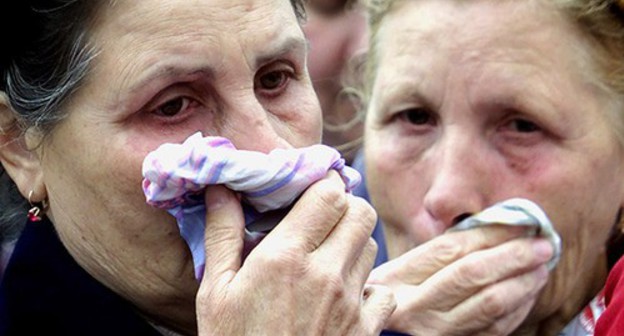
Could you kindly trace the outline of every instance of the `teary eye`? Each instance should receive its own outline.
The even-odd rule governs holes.
[[[258,81],[262,89],[270,90],[274,90],[282,86],[288,79],[288,77],[284,71],[273,71],[268,73],[264,74],[259,77]]]
[[[185,109],[189,104],[189,99],[184,97],[177,97],[166,102],[156,108],[155,112],[161,115],[169,117],[176,115]]]
[[[275,62],[261,68],[256,75],[254,79],[254,88],[256,92],[266,97],[276,97],[283,93],[289,86],[291,79],[296,78],[295,70],[291,65],[286,62]]]

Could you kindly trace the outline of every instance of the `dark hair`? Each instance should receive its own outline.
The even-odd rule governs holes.
[[[0,243],[13,240],[17,238],[25,221],[27,211],[28,211],[27,203],[20,195],[15,185],[8,176],[4,170],[0,168],[0,205],[2,208],[2,213],[0,213]],[[0,256],[2,253],[0,250]]]
[[[6,52],[2,54],[0,90],[5,92],[14,114],[14,118],[9,124],[1,125],[3,131],[13,133],[17,136],[29,128],[36,128],[46,133],[64,117],[61,106],[70,94],[77,89],[81,80],[86,74],[93,52],[87,45],[86,31],[91,15],[105,1],[99,0],[82,1],[78,0],[30,0],[12,4],[13,8],[4,10],[1,24],[8,40]],[[15,185],[3,168],[0,168],[0,243],[15,239],[23,226],[28,203],[20,194]],[[10,22],[21,22],[20,30],[11,29]]]
[[[114,4],[115,0],[17,0],[1,11],[0,26],[2,28],[5,48],[0,54],[0,90],[6,93],[10,105],[14,112],[14,119],[8,124],[0,125],[0,131],[22,133],[29,129],[35,129],[45,136],[66,116],[63,106],[67,100],[78,88],[88,73],[92,59],[96,56],[97,51],[89,42],[89,31],[97,11],[106,5]],[[0,242],[15,236],[17,230],[28,206],[27,201],[21,197],[14,184],[2,166],[0,168]],[[289,0],[297,17],[301,22],[305,17],[304,0]]]

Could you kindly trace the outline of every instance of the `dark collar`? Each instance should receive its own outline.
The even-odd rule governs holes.
[[[160,335],[134,309],[131,304],[98,282],[76,263],[60,241],[51,222],[46,219],[39,222],[28,222],[15,248],[0,287],[0,335],[32,335],[36,334],[59,335]]]

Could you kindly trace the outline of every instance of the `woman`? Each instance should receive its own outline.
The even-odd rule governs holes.
[[[374,225],[374,212],[364,201],[346,194],[343,182],[333,171],[306,191],[276,229],[263,240],[242,264],[243,216],[238,197],[221,186],[206,188],[206,271],[200,284],[195,280],[190,252],[180,235],[173,216],[146,204],[142,188],[141,164],[146,155],[164,143],[179,143],[196,132],[227,137],[239,148],[267,153],[274,148],[304,147],[320,141],[321,114],[306,68],[306,43],[300,26],[302,2],[296,1],[203,0],[199,1],[145,0],[141,1],[44,0],[20,2],[1,22],[28,22],[28,30],[12,30],[10,49],[3,55],[0,117],[2,130],[0,154],[3,170],[15,184],[24,202],[30,202],[29,220],[13,254],[0,289],[0,334],[122,335],[187,334],[231,335],[254,334],[298,334],[377,335],[395,304],[390,291],[364,285],[374,259],[375,246],[369,235]]]
[[[621,231],[620,216],[624,201],[624,116],[622,107],[624,103],[624,12],[622,2],[603,0],[527,0],[523,1],[461,0],[369,1],[372,37],[369,64],[368,108],[364,144],[368,192],[384,226],[389,258],[394,260],[374,271],[370,282],[392,285],[399,302],[388,328],[412,334],[446,334],[590,335],[600,310],[601,293],[608,270],[610,242]],[[496,203],[514,197],[528,198],[543,207],[563,239],[563,252],[558,266],[548,274],[542,265],[525,263],[524,255],[533,253],[546,254],[543,246],[529,244],[525,237],[470,254],[459,245],[454,247],[455,233],[443,234],[459,221]],[[447,272],[459,268],[473,271],[475,281],[455,281]],[[436,252],[435,246],[442,247],[437,263],[423,263],[423,256]],[[483,231],[474,231],[472,237],[464,236],[464,246],[482,239]],[[483,316],[472,321],[462,316],[471,309],[482,310]]]

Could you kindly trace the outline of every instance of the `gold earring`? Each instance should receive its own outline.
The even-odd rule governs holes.
[[[32,196],[34,192],[32,189],[29,193],[28,197],[28,201],[31,207],[27,214],[28,219],[33,222],[37,222],[42,220],[42,218],[40,215],[42,211],[42,209],[39,205],[35,204],[31,201]]]

